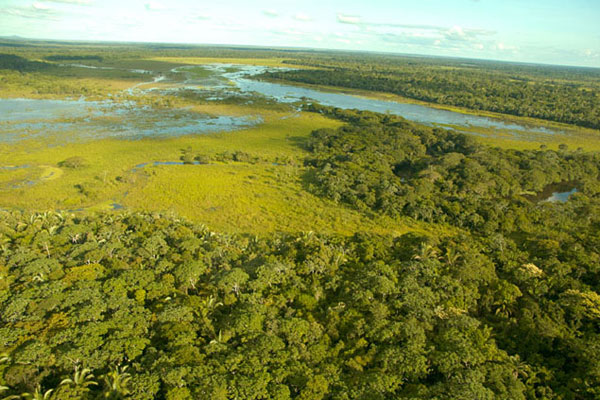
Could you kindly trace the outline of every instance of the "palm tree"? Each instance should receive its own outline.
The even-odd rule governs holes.
[[[22,397],[18,395],[13,395],[9,396],[2,398],[2,400],[11,400],[22,399]]]
[[[3,397],[2,400],[12,400],[21,399],[22,397],[23,396],[15,395],[9,395],[11,396]],[[6,386],[1,386],[0,384],[0,393],[4,392],[5,391],[10,390],[10,388]],[[0,363],[4,361],[1,361],[8,358],[9,357],[3,357],[1,358],[0,359]]]
[[[25,393],[20,396],[23,398],[35,400],[46,400],[50,399],[50,397],[54,389],[51,389],[45,392],[43,392],[40,385],[38,384],[34,392],[30,393]]]
[[[412,257],[414,260],[423,261],[427,259],[432,259],[437,258],[437,249],[431,245],[424,242],[422,243],[421,243],[417,254]]]
[[[122,398],[130,393],[128,387],[127,387],[131,378],[131,374],[127,373],[128,366],[121,367],[117,365],[111,371],[104,375],[104,381],[108,389],[105,393],[105,397],[111,399],[118,399]]]
[[[60,385],[69,385],[74,387],[78,387],[86,389],[90,386],[99,384],[93,380],[94,376],[91,370],[86,368],[79,370],[79,366],[76,366],[73,378],[67,378],[61,381]]]
[[[521,360],[519,354],[513,356],[509,356],[509,359],[512,364],[513,369],[513,376],[516,378],[521,378],[528,379],[531,374],[531,367],[525,362]]]
[[[0,364],[5,363],[9,363],[11,359],[10,360],[10,356],[6,353],[2,353],[1,355],[0,353]],[[6,386],[0,385],[0,393],[1,393],[10,389],[10,388]]]
[[[460,260],[461,256],[460,254],[455,251],[452,247],[448,247],[445,252],[444,259],[448,265],[453,266]]]

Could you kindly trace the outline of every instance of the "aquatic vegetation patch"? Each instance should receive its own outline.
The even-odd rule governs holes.
[[[129,102],[119,103],[108,101],[97,102],[78,100],[43,100],[21,99],[0,99],[0,108],[4,112],[0,116],[2,123],[0,133],[0,141],[9,142],[53,137],[57,142],[65,142],[112,137],[127,139],[139,139],[143,137],[164,137],[232,130],[250,126],[261,122],[260,116],[217,116],[199,113],[184,109],[157,109]]]

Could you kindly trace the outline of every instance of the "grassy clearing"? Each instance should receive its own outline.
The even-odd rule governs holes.
[[[0,93],[2,98],[24,98],[47,99],[61,99],[73,97],[77,98],[83,95],[90,100],[101,99],[105,98],[110,94],[118,93],[133,86],[138,83],[145,82],[141,77],[139,80],[108,78],[79,78],[51,77],[35,73],[25,73],[17,76],[15,73],[2,71],[0,74]]]
[[[401,234],[409,230],[424,230],[424,228],[407,220],[398,221],[382,216],[372,217],[315,196],[304,190],[301,178],[303,168],[291,166],[257,165],[242,163],[199,165],[153,166],[146,169],[148,175],[146,184],[134,188],[124,200],[124,205],[148,211],[170,210],[196,221],[201,221],[217,231],[263,233],[277,231],[315,231],[329,233],[351,234],[359,230],[381,233]]]
[[[306,154],[301,145],[311,131],[319,127],[338,127],[340,123],[312,113],[303,113],[290,117],[289,113],[262,110],[263,124],[253,128],[234,132],[163,139],[148,139],[133,141],[111,139],[46,148],[39,147],[33,152],[28,144],[3,145],[0,155],[1,165],[32,165],[25,169],[1,171],[0,181],[15,183],[26,179],[35,183],[0,191],[0,205],[27,209],[108,209],[115,202],[134,210],[174,211],[193,220],[205,223],[212,228],[230,232],[315,231],[348,234],[358,230],[398,234],[411,230],[426,230],[425,226],[406,220],[396,220],[386,217],[373,217],[317,197],[306,191],[301,177],[305,171],[300,162]],[[239,163],[200,165],[147,166],[134,171],[135,165],[153,161],[177,161],[183,149],[191,148],[195,153],[213,155],[228,151],[244,151],[263,160],[257,164]],[[61,161],[77,156],[85,159],[85,165],[74,169],[54,167]],[[291,165],[273,165],[274,161],[284,157],[291,161]]]
[[[263,233],[275,231],[314,231],[347,234],[362,230],[373,232],[399,234],[408,230],[429,231],[447,230],[443,227],[418,224],[411,220],[369,215],[312,195],[306,189],[303,174],[302,159],[307,155],[301,146],[312,130],[325,127],[336,128],[341,123],[313,113],[292,114],[274,109],[240,105],[212,104],[195,104],[194,110],[219,115],[260,115],[265,122],[252,128],[231,132],[160,139],[124,140],[106,139],[48,147],[45,141],[30,141],[0,145],[0,166],[31,165],[23,169],[0,170],[0,202],[2,206],[32,210],[67,209],[107,210],[114,202],[133,210],[172,211],[221,231]],[[243,151],[262,160],[256,164],[232,162],[228,164],[149,166],[133,171],[135,165],[157,161],[178,161],[184,149],[191,149],[192,153],[212,156],[225,152]],[[523,147],[540,145],[532,142],[501,139],[489,136],[480,138],[494,145],[509,147],[519,144]],[[71,157],[82,157],[86,162],[77,168],[57,168],[58,163]],[[288,165],[272,165],[277,159],[288,159]]]
[[[573,150],[581,148],[584,151],[600,151],[600,132],[597,136],[589,136],[585,135],[575,136],[545,136],[544,138],[532,139],[524,139],[489,136],[491,137],[476,137],[479,141],[490,146],[506,149],[527,150],[538,149],[543,145],[550,149],[557,150],[561,144],[566,144],[568,148]]]

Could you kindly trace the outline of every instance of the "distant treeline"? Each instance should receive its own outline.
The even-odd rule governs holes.
[[[393,93],[409,98],[439,104],[464,107],[469,109],[489,111],[518,116],[531,117],[599,129],[600,125],[600,71],[596,69],[515,65],[489,62],[462,63],[442,60],[417,59],[413,60],[396,58],[391,61],[385,58],[370,57],[362,63],[357,56],[341,58],[318,58],[289,62],[293,64],[312,66],[319,68],[267,73],[265,77],[298,82]]]
[[[0,70],[5,69],[9,70],[13,70],[22,72],[29,71],[37,71],[45,68],[50,65],[47,63],[36,61],[31,61],[23,57],[11,54],[0,54]]]
[[[92,55],[51,55],[44,58],[49,61],[95,61],[102,62],[103,60],[102,56]]]

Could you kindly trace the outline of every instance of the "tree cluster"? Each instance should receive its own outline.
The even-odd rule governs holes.
[[[429,222],[446,223],[468,230],[486,234],[527,231],[531,216],[546,210],[563,210],[551,204],[540,204],[536,195],[552,184],[568,184],[578,189],[577,198],[581,204],[595,205],[600,191],[600,154],[579,150],[571,151],[564,145],[558,151],[545,149],[521,151],[494,148],[480,144],[471,136],[452,131],[415,124],[396,116],[363,111],[347,110],[311,104],[304,109],[340,119],[348,123],[337,129],[321,129],[313,132],[307,144],[311,155],[306,161],[312,172],[312,188],[314,192],[363,210],[372,210],[392,215],[403,215]]]
[[[479,63],[463,65],[444,60],[436,63],[420,60],[409,62],[405,59],[388,64],[384,58],[374,58],[362,63],[356,60],[359,56],[332,60],[319,58],[315,61],[298,60],[297,64],[319,67],[319,69],[303,69],[266,73],[263,77],[306,83],[393,93],[409,98],[439,104],[463,107],[474,110],[482,110],[518,116],[538,118],[591,128],[600,129],[600,75],[597,70],[553,67],[517,67],[504,64]],[[569,75],[562,70],[568,69]]]

